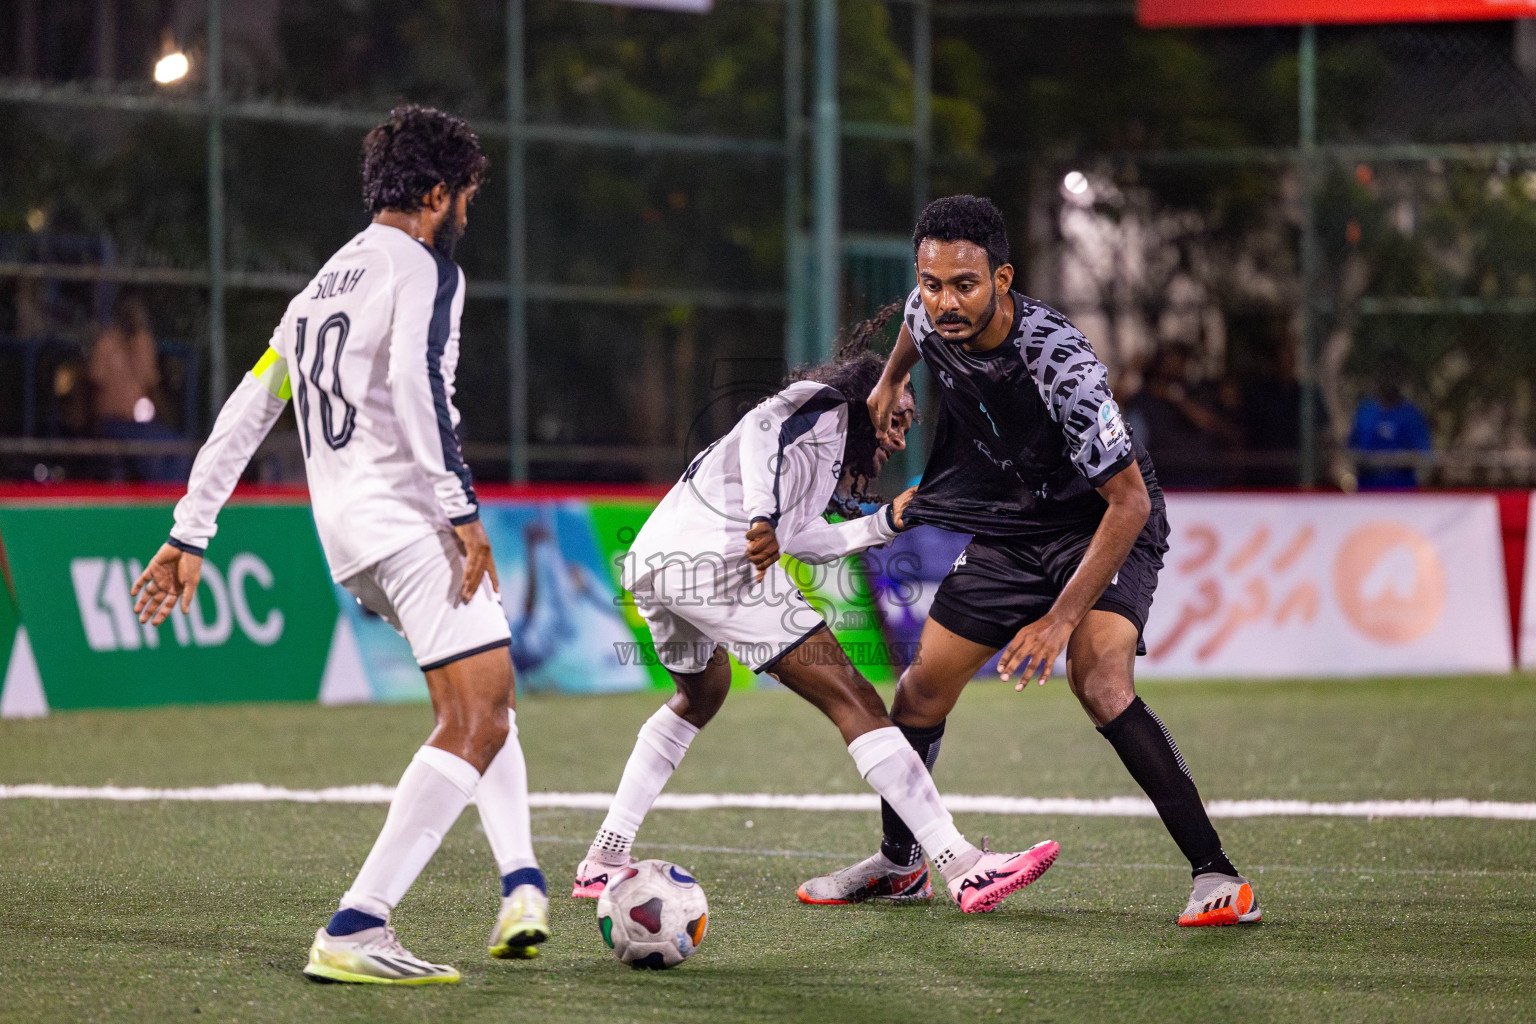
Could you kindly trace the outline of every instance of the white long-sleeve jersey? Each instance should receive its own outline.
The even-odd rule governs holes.
[[[821,518],[841,478],[849,411],[847,400],[835,389],[810,380],[791,384],[747,413],[732,430],[700,453],[651,514],[633,542],[620,575],[628,590],[667,563],[708,561],[731,567],[745,561],[746,533],[753,521],[763,519],[774,525],[781,551],[809,564],[823,563],[890,541],[895,535],[888,505],[869,516],[833,524]]]
[[[265,355],[227,401],[193,465],[187,493],[177,505],[171,543],[200,554],[216,532],[216,515],[291,395],[294,399],[314,519],[334,579],[340,582],[426,535],[476,520],[479,508],[457,435],[459,414],[452,402],[465,286],[459,267],[400,229],[373,223],[334,254],[305,289],[290,302]]]

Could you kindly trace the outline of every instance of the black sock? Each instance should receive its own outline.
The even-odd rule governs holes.
[[[1137,696],[1126,710],[1098,730],[1112,745],[1134,779],[1153,802],[1167,830],[1191,864],[1193,875],[1216,872],[1236,875],[1236,871],[1222,850],[1219,838],[1207,815],[1183,758],[1165,726]]]
[[[916,864],[922,856],[922,851],[910,829],[893,808],[882,799],[881,808],[883,831],[881,853],[895,864],[907,866]],[[910,727],[896,724],[931,773],[939,752],[940,744],[945,728],[945,720],[932,727]]]

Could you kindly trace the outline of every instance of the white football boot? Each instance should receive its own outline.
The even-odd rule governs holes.
[[[547,896],[531,883],[515,887],[510,894],[503,898],[499,913],[488,940],[488,951],[492,957],[500,959],[530,959],[538,955],[537,945],[550,937]]]
[[[927,863],[920,857],[913,865],[899,866],[879,852],[851,866],[807,880],[798,887],[797,896],[804,903],[826,905],[852,904],[873,900],[901,903],[925,902],[932,899],[934,892]]]
[[[331,936],[324,927],[318,930],[303,973],[317,981],[376,984],[415,985],[458,983],[460,973],[451,966],[430,963],[412,954],[401,945],[390,925],[385,925],[342,936]]]
[[[1263,917],[1251,885],[1244,876],[1210,872],[1194,878],[1193,891],[1185,911],[1176,921],[1182,927],[1216,926],[1259,922]]]

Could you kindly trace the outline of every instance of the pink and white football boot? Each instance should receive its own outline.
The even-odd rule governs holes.
[[[610,864],[590,857],[582,861],[577,868],[572,894],[572,898],[598,898],[606,888],[609,882],[628,867],[631,858],[626,855],[622,864]]]
[[[965,875],[948,883],[949,892],[964,913],[981,913],[990,911],[1010,895],[1034,882],[1052,865],[1060,851],[1059,843],[1051,840],[1043,841],[1022,852],[1010,853],[988,852],[984,838],[980,858]]]

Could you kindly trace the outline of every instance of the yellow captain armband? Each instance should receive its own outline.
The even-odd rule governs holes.
[[[291,400],[291,384],[289,379],[286,360],[273,348],[269,347],[251,370],[251,374],[273,395],[283,401]]]

